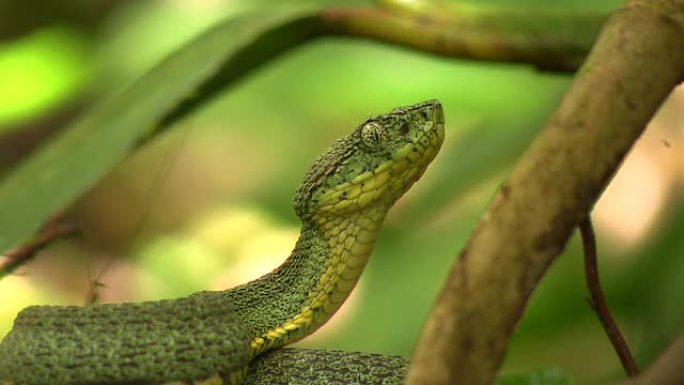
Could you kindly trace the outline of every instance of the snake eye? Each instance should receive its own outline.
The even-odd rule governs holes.
[[[369,122],[362,127],[360,133],[361,139],[365,145],[371,148],[375,148],[383,144],[387,136],[387,132],[384,126],[376,122]]]

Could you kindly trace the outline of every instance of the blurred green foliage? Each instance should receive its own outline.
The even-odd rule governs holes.
[[[16,127],[17,123],[28,120],[39,115],[71,98],[83,88],[89,77],[93,59],[91,49],[88,43],[89,38],[67,27],[58,25],[32,32],[18,41],[0,43],[0,83],[2,87],[0,94],[0,134],[12,127]]]
[[[69,242],[40,255],[22,281],[0,281],[0,298],[23,296],[24,304],[79,302],[94,276],[73,277],[82,284],[66,284],[49,273],[66,254],[87,256],[95,267],[113,258],[126,268],[104,276],[103,296],[118,290],[125,301],[177,296],[212,286],[246,259],[235,255],[249,255],[237,236],[221,245],[206,240],[212,229],[204,219],[212,213],[257,212],[260,219],[248,228],[261,234],[297,230],[298,223],[291,209],[291,197],[306,168],[323,149],[369,115],[425,99],[438,98],[445,106],[448,136],[441,154],[421,182],[393,209],[356,294],[333,323],[300,345],[409,355],[426,316],[450,266],[500,182],[559,101],[572,78],[568,75],[540,73],[525,65],[487,64],[442,58],[368,42],[343,39],[324,39],[291,52],[261,69],[145,147],[128,157],[72,208],[73,217],[85,228],[86,243]],[[63,25],[63,21],[3,44],[0,50],[0,79],[9,79],[0,90],[0,141],[11,143],[36,120],[78,98],[87,109],[92,100],[110,97],[142,74],[159,59],[219,19],[233,16],[246,2],[176,1],[121,2],[94,31]],[[681,202],[671,198],[647,241],[631,249],[600,247],[601,270],[608,298],[643,366],[651,361],[684,327],[681,244],[684,210]],[[580,383],[609,382],[621,377],[619,364],[586,301],[579,245],[575,240],[549,272],[532,299],[506,358],[505,370],[561,367]],[[565,0],[553,2],[553,9],[609,10],[620,1]],[[489,0],[491,4],[524,8],[547,6],[550,2],[539,0]],[[566,377],[541,370],[538,383],[569,383]],[[0,312],[0,335],[9,328],[13,312]],[[215,231],[237,232],[219,219]],[[527,374],[521,383],[509,378],[499,384],[534,383]],[[21,15],[0,15],[3,23]],[[266,6],[269,2],[255,2],[250,7]],[[73,264],[59,267],[72,272]],[[111,150],[92,148],[95,153]]]
[[[496,385],[573,385],[573,382],[566,374],[559,370],[555,369],[543,369],[522,373],[511,373],[497,379]]]

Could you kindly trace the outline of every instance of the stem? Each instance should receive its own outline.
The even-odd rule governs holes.
[[[596,313],[598,318],[617,354],[624,369],[628,376],[632,377],[638,375],[639,371],[630,349],[609,309],[606,299],[601,286],[598,272],[595,236],[590,217],[586,216],[579,224],[579,228],[583,243],[586,282],[590,295],[589,303]]]
[[[0,262],[0,279],[4,278],[29,261],[40,251],[52,243],[59,240],[78,234],[78,229],[72,223],[61,223],[64,216],[62,211],[52,217],[32,239],[8,251],[4,254],[4,258]]]

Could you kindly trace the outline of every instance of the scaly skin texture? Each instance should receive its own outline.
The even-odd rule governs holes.
[[[313,164],[295,196],[295,211],[303,223],[300,237],[291,255],[280,267],[258,279],[226,291],[196,293],[186,298],[152,302],[65,307],[40,306],[27,308],[18,315],[13,328],[0,345],[0,385],[72,385],[221,384],[238,384],[244,375],[249,361],[262,352],[299,340],[315,331],[337,311],[354,287],[367,261],[386,213],[396,200],[418,180],[441,146],[444,136],[442,107],[436,100],[395,109],[389,113],[369,118],[349,135],[339,140]],[[257,376],[277,375],[266,368],[257,370]]]
[[[292,349],[285,348],[270,352],[259,356],[252,362],[242,385],[289,385],[293,384],[320,385],[344,384],[349,385],[401,385],[406,374],[408,362],[404,357],[354,352],[345,352],[324,350]],[[277,360],[278,366],[267,364]]]

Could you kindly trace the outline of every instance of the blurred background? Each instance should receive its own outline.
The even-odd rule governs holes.
[[[566,74],[541,73],[529,66],[454,60],[359,40],[323,39],[293,51],[245,78],[240,84],[130,156],[68,210],[68,217],[83,231],[80,238],[55,243],[14,275],[0,281],[0,337],[7,333],[18,310],[31,304],[80,304],[93,299],[99,302],[141,301],[183,296],[204,289],[222,290],[260,276],[277,266],[290,253],[300,228],[291,203],[295,189],[315,157],[368,116],[434,97],[444,104],[448,133],[441,153],[421,181],[392,209],[370,262],[355,292],[331,322],[299,346],[410,355],[422,324],[452,262],[504,177],[558,102],[572,79]],[[0,177],[99,100],[114,95],[167,54],[215,22],[250,8],[268,9],[268,1],[240,0],[82,0],[22,1],[0,0]],[[684,204],[682,193],[684,174],[684,91],[678,90],[670,97],[621,168],[594,211],[599,247],[600,272],[610,304],[642,366],[655,357],[684,327]],[[586,300],[580,244],[575,236],[534,294],[505,360],[506,372],[555,366],[574,376],[577,384],[609,383],[623,376],[618,361]],[[621,3],[617,0],[556,0],[554,9],[603,13]],[[479,0],[484,3],[521,9],[548,6],[545,0]]]

